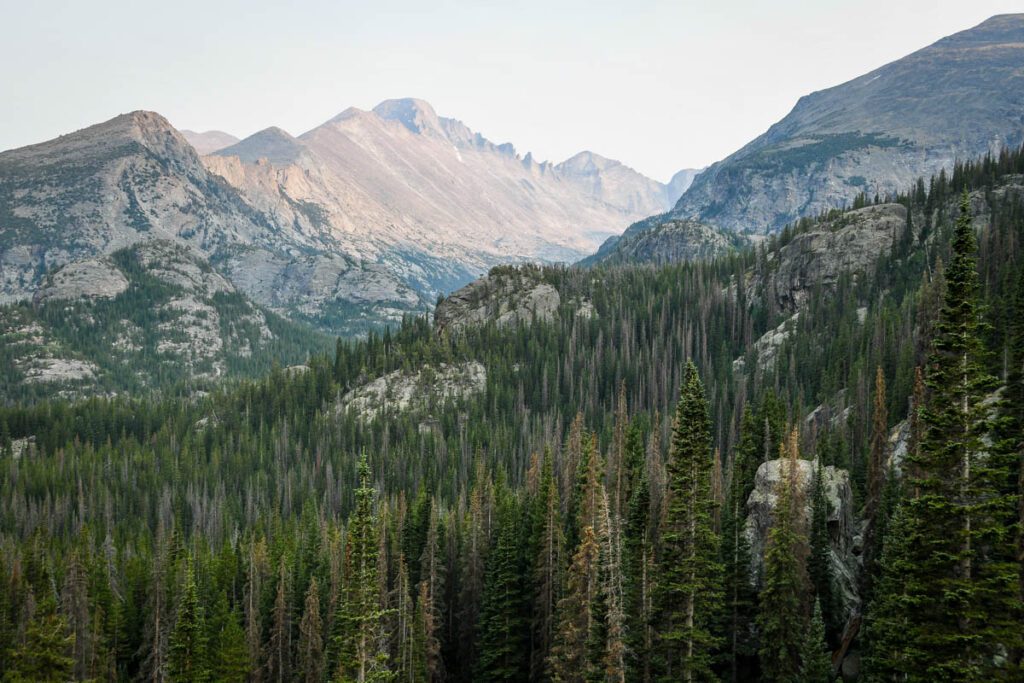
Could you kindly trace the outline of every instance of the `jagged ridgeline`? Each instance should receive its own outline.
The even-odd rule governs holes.
[[[393,331],[338,345],[334,354],[196,399],[60,401],[0,409],[0,575],[0,668],[31,680],[77,677],[244,680],[257,670],[270,679],[343,680],[399,675],[402,680],[543,680],[552,675],[699,678],[706,675],[785,679],[892,665],[869,650],[873,595],[888,590],[877,574],[893,563],[884,546],[886,519],[908,493],[921,425],[907,413],[931,340],[949,326],[942,313],[946,264],[967,262],[950,252],[961,194],[968,192],[967,219],[976,235],[985,369],[1020,395],[1021,239],[1024,234],[1024,155],[1006,152],[920,183],[909,192],[802,221],[761,245],[712,260],[662,267],[502,268],[438,304],[435,322],[412,318]],[[981,681],[1014,673],[1018,644],[1007,630],[991,632],[967,659]],[[1007,566],[1000,554],[1015,531],[1009,522],[983,544],[978,567]],[[1019,421],[1006,420],[1006,440],[1019,439]],[[683,491],[698,491],[700,504],[687,508]]]

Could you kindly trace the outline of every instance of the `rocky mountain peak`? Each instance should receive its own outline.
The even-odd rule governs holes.
[[[423,100],[411,98],[385,100],[372,109],[373,113],[382,119],[399,122],[410,131],[417,134],[431,133],[443,136],[445,135],[440,119],[431,105]]]
[[[231,146],[215,152],[216,156],[235,156],[246,162],[254,163],[261,159],[265,159],[275,164],[286,165],[294,162],[302,153],[304,149],[301,143],[287,132],[277,126],[271,126],[258,132]]]
[[[186,129],[179,130],[183,136],[193,147],[200,155],[208,155],[237,143],[241,140],[235,136],[223,131],[213,130],[198,132]]]
[[[621,162],[609,159],[589,151],[583,151],[556,165],[556,169],[570,173],[582,175],[592,175],[613,167],[622,166]]]

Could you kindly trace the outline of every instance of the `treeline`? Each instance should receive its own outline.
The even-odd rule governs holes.
[[[740,374],[733,365],[757,338],[790,315],[748,285],[779,243],[709,263],[602,271],[544,270],[567,304],[552,323],[499,329],[493,325],[441,337],[421,318],[361,342],[339,343],[333,358],[312,358],[307,372],[274,371],[263,380],[224,389],[202,400],[48,402],[0,410],[0,667],[11,680],[371,680],[705,680],[820,680],[844,654],[859,653],[867,675],[900,680],[989,680],[1019,676],[1020,573],[1019,514],[1024,298],[1020,259],[1022,200],[1012,178],[1024,170],[1020,153],[964,166],[897,200],[908,206],[908,226],[873,272],[843,279],[830,291],[814,292],[773,366]],[[390,370],[477,359],[489,370],[483,395],[438,405],[428,414],[396,414],[368,423],[336,409],[339,395]],[[830,465],[852,471],[857,522],[863,526],[858,606],[838,594],[830,552],[829,508],[819,472]],[[745,533],[747,506],[758,469],[769,459],[779,475],[764,558],[754,558]],[[977,205],[963,215],[985,217],[979,246],[951,206],[967,188]],[[902,462],[888,452],[889,429],[909,415],[910,446]],[[576,316],[572,298],[589,298],[597,315]]]

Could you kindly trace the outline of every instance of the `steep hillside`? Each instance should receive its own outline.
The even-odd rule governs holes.
[[[229,376],[250,376],[267,371],[275,361],[284,364],[303,362],[309,353],[328,348],[328,339],[255,306],[194,252],[171,241],[157,240],[68,264],[45,277],[32,302],[0,306],[0,339],[3,359],[0,382],[5,400],[53,396],[79,396],[110,392],[137,394],[159,389],[212,387]]]
[[[1024,14],[999,15],[846,83],[802,97],[788,115],[743,148],[699,174],[668,217],[696,219],[728,231],[775,231],[796,219],[850,203],[860,192],[871,196],[904,191],[919,177],[951,169],[953,161],[971,159],[1003,147],[1015,149],[1024,139]]]

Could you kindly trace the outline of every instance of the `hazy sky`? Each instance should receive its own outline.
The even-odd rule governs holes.
[[[0,0],[0,150],[33,143],[136,109],[158,110],[179,128],[222,129],[242,137],[273,124],[298,135],[350,106],[369,108],[385,98],[412,96],[429,100],[441,115],[457,118],[496,142],[513,141],[520,153],[557,161],[585,148],[618,159],[662,181],[681,167],[701,167],[729,154],[786,114],[800,95],[842,82],[997,14],[1020,10],[1019,2],[990,0],[840,1],[827,0],[605,1],[557,2],[418,0],[221,1],[92,1]]]

